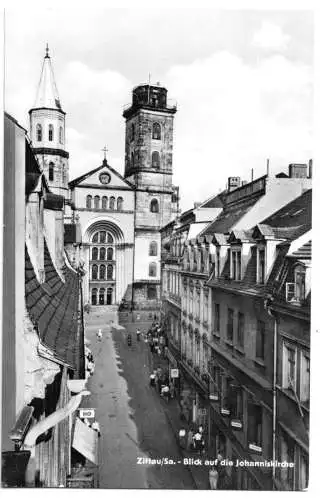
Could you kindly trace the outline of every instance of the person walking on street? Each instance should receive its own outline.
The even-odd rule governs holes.
[[[211,467],[209,471],[209,480],[210,488],[211,490],[215,490],[217,489],[218,479],[219,474],[215,467]]]
[[[103,330],[99,329],[97,334],[97,338],[100,342],[102,339],[102,331]]]

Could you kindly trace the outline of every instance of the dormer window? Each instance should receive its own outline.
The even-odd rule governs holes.
[[[240,279],[241,281],[241,250],[237,249],[238,250],[231,250],[231,279],[239,281]]]
[[[306,295],[306,271],[305,267],[301,265],[297,265],[294,270],[294,283],[286,283],[286,298],[287,302],[292,302],[301,303],[305,299]]]

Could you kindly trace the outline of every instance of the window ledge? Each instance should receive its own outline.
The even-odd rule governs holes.
[[[265,368],[265,363],[262,359],[258,358],[257,357],[254,361],[254,363],[260,367]]]
[[[232,347],[233,349],[234,345],[233,342],[229,340],[225,339],[225,343],[226,343],[228,347]]]
[[[245,352],[243,348],[238,346],[235,346],[235,350],[238,351],[236,352],[242,356],[246,355],[245,354]]]

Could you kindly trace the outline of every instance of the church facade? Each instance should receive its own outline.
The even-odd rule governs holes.
[[[32,146],[49,186],[53,192],[65,196],[65,222],[77,222],[81,228],[81,249],[77,259],[83,266],[85,272],[83,296],[84,302],[93,306],[116,305],[125,310],[157,310],[160,306],[160,229],[176,217],[179,211],[179,192],[172,182],[173,121],[177,106],[168,104],[167,90],[159,85],[140,85],[132,90],[132,103],[122,112],[126,122],[124,176],[111,167],[105,156],[100,166],[93,165],[91,170],[69,182],[68,153],[65,149],[65,113],[61,106],[48,49],[43,64],[35,105],[29,112]],[[65,247],[71,259],[76,257],[70,244]]]

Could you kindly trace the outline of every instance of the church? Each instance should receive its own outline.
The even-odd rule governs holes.
[[[176,217],[179,212],[179,189],[172,184],[173,121],[177,109],[175,105],[169,105],[166,88],[159,85],[146,84],[135,87],[132,92],[132,103],[122,111],[125,122],[125,144],[124,175],[119,174],[108,162],[105,151],[101,165],[93,165],[90,171],[70,181],[69,176],[69,154],[65,147],[66,114],[62,107],[56,84],[50,54],[47,46],[34,105],[29,112],[31,145],[52,192],[64,197],[65,247],[70,260],[81,264],[85,273],[83,280],[83,302],[92,306],[115,305],[124,310],[140,310],[155,311],[160,309],[160,272],[161,244],[160,229]],[[75,251],[68,234],[71,225],[77,227],[81,242],[79,255],[75,256]]]

